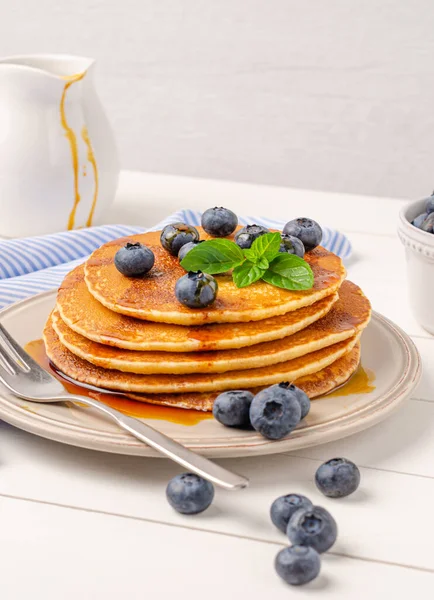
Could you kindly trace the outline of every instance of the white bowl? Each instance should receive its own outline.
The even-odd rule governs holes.
[[[428,233],[417,228],[411,224],[415,217],[424,212],[425,199],[410,203],[402,209],[399,216],[398,235],[405,248],[407,263],[408,283],[411,306],[415,317],[419,324],[430,333],[434,335],[434,234]]]

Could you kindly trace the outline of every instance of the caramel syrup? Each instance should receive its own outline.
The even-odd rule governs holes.
[[[74,201],[72,209],[68,219],[67,229],[70,230],[74,229],[75,223],[76,212],[81,199],[79,191],[79,160],[77,136],[73,129],[69,125],[66,117],[65,104],[67,91],[72,84],[83,79],[86,73],[82,73],[63,77],[66,81],[61,98],[60,107],[60,114],[62,127],[65,131],[65,135],[68,140],[70,145],[73,169],[74,183]],[[87,161],[91,164],[94,175],[94,191],[92,203],[88,218],[85,226],[90,227],[92,223],[98,195],[99,182],[98,175],[98,170],[96,160],[86,127],[82,128],[82,138],[87,147]]]
[[[357,370],[348,381],[338,388],[323,396],[325,398],[346,396],[356,394],[364,394],[369,393],[375,390],[375,386],[371,384],[375,381],[375,375],[373,371],[364,369],[362,365],[360,364]]]
[[[145,419],[154,419],[163,420],[187,426],[195,425],[203,420],[213,418],[211,413],[200,411],[144,403],[129,399],[121,396],[92,391],[83,387],[78,384],[74,384],[66,380],[52,367],[45,350],[45,346],[43,340],[39,339],[28,343],[25,347],[26,352],[41,366],[47,371],[59,380],[68,392],[93,398],[102,402],[130,416]]]

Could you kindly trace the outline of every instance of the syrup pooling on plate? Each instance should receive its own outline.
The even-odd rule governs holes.
[[[365,370],[361,364],[360,364],[357,370],[346,383],[324,396],[324,398],[333,397],[339,397],[360,394],[367,394],[375,390],[375,385],[372,384],[375,380],[375,373],[368,369]]]
[[[39,339],[28,343],[25,347],[26,352],[41,366],[60,381],[67,391],[73,394],[77,394],[87,396],[100,401],[130,416],[145,419],[154,419],[163,420],[186,426],[190,426],[195,425],[203,420],[212,418],[212,413],[200,411],[142,403],[127,399],[120,396],[116,396],[99,392],[94,392],[83,387],[66,381],[58,372],[51,367],[50,362],[47,356],[43,340]]]

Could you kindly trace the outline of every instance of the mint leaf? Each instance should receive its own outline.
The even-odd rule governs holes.
[[[261,269],[263,270],[267,270],[269,266],[269,262],[265,257],[261,257],[255,264]]]
[[[298,256],[281,253],[270,264],[268,270],[262,275],[262,279],[268,283],[278,287],[290,290],[304,290],[311,289],[314,282],[314,278],[312,270],[309,264]]]
[[[257,262],[262,256],[270,262],[278,254],[281,242],[281,236],[279,232],[270,233],[259,236],[252,244],[251,248],[245,251],[245,257],[253,262]]]
[[[233,271],[233,280],[235,284],[238,288],[242,288],[248,286],[258,280],[261,279],[265,271],[257,265],[247,260],[244,263],[236,267]]]
[[[214,274],[223,273],[238,265],[244,261],[244,256],[242,250],[233,242],[226,239],[213,239],[202,242],[191,250],[187,254],[180,264],[187,271],[201,271],[210,274]]]

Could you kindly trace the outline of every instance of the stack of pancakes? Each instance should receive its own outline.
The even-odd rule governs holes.
[[[346,381],[357,369],[360,357],[360,337],[370,318],[370,303],[359,288],[345,279],[345,270],[339,257],[320,247],[304,255],[314,274],[314,287],[305,291],[288,291],[261,281],[242,289],[235,287],[230,274],[216,275],[219,287],[216,301],[206,309],[190,309],[179,303],[175,295],[175,282],[186,273],[177,260],[160,245],[160,232],[154,232],[120,239],[106,244],[93,253],[86,263],[67,275],[58,292],[56,307],[49,318],[44,331],[44,338],[48,357],[59,370],[76,381],[124,392],[137,401],[210,411],[215,397],[223,390],[250,389],[254,392],[266,386],[284,381],[294,382],[312,398],[329,392]],[[149,247],[155,255],[155,265],[147,275],[137,278],[128,278],[119,273],[114,264],[114,255],[128,242],[139,242]],[[200,228],[201,239],[209,238]]]

